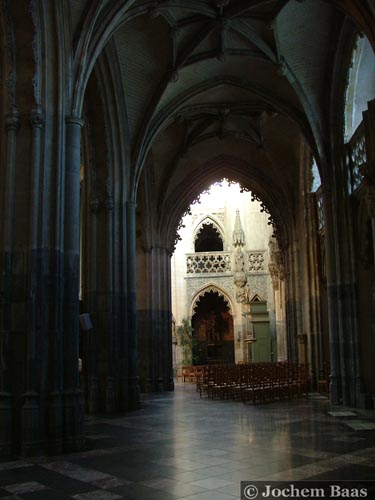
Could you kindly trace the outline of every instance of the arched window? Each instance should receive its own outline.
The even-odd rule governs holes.
[[[195,242],[195,252],[210,252],[223,251],[223,242],[222,237],[218,229],[212,222],[206,221],[201,226],[199,230],[196,235]]]
[[[318,191],[321,185],[321,179],[318,167],[315,159],[314,157],[312,162],[311,169],[311,183],[310,192],[314,193]]]
[[[346,93],[345,112],[345,141],[348,142],[362,121],[362,112],[367,109],[367,103],[375,98],[375,57],[371,46],[367,38],[358,36],[353,50],[352,61],[348,76],[348,84]]]

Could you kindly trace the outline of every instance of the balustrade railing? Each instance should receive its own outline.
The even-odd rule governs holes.
[[[323,208],[323,198],[322,191],[321,187],[317,190],[316,195],[317,207],[318,225],[318,229],[319,231],[323,231],[325,227],[324,213]]]
[[[232,252],[200,252],[198,253],[187,254],[186,260],[187,266],[187,274],[230,273],[233,271],[232,266]],[[265,272],[265,251],[248,251],[246,254],[246,258],[244,272]]]
[[[187,274],[219,273],[226,273],[231,272],[231,254],[224,252],[198,252],[200,253],[188,254],[186,259],[187,265]]]
[[[248,259],[248,271],[253,272],[259,272],[264,271],[264,267],[265,261],[264,252],[262,251],[251,251],[247,253]]]
[[[362,122],[357,129],[348,143],[348,155],[349,177],[349,188],[351,193],[355,191],[360,185],[364,176],[361,173],[361,167],[365,164],[367,160],[365,142],[365,137],[364,122]]]

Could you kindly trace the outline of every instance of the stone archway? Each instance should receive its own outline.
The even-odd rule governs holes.
[[[224,296],[214,289],[209,289],[199,296],[195,304],[194,313],[192,317],[192,324],[197,342],[194,355],[195,364],[205,364],[234,363],[234,338],[233,317],[229,306]]]

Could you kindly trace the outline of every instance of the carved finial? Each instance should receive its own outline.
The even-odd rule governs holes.
[[[239,208],[238,210],[237,208],[236,213],[235,225],[233,233],[233,243],[235,247],[242,246],[245,244],[245,234],[243,230],[240,218]]]

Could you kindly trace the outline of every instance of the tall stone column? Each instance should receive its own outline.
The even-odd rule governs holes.
[[[115,394],[115,387],[118,377],[118,369],[116,368],[118,357],[118,353],[116,348],[115,329],[115,305],[114,300],[115,296],[114,285],[114,278],[113,274],[114,270],[113,253],[113,231],[114,203],[111,191],[110,181],[107,178],[107,197],[104,204],[106,223],[106,233],[105,237],[106,243],[106,288],[104,300],[106,310],[105,319],[106,327],[105,332],[107,339],[106,345],[107,347],[107,374],[105,382],[105,409],[106,413],[113,413],[117,407],[117,398]]]
[[[151,246],[143,245],[142,251],[137,254],[137,276],[138,284],[137,309],[137,327],[139,338],[139,348],[142,353],[140,361],[140,369],[141,391],[148,393],[156,391],[155,361],[154,343],[155,331],[154,311],[153,302],[153,293],[154,253]]]
[[[9,346],[11,331],[11,315],[12,299],[11,295],[13,234],[12,233],[14,208],[15,166],[16,136],[20,123],[18,110],[14,107],[6,116],[5,124],[7,139],[7,155],[2,184],[3,188],[0,185],[2,222],[0,228],[1,239],[0,244],[0,249],[2,273],[0,277],[0,299],[2,303],[0,310],[0,422],[0,456],[10,455],[12,449],[13,417],[12,383],[10,365]]]
[[[315,194],[310,194],[306,201],[307,215],[306,220],[308,235],[309,235],[307,249],[307,273],[309,277],[308,287],[309,291],[307,297],[310,297],[309,302],[309,322],[311,330],[310,333],[310,359],[309,363],[312,368],[312,373],[313,381],[317,386],[317,382],[323,370],[322,334],[321,317],[321,292],[319,282],[319,276],[317,267],[318,259],[317,245],[318,237],[318,230],[316,212],[314,209],[316,202]]]
[[[336,270],[335,247],[333,212],[333,203],[331,190],[323,188],[322,192],[325,228],[325,241],[326,263],[327,285],[328,312],[329,330],[330,358],[330,398],[332,404],[340,404],[342,401],[342,381],[341,362],[342,356],[340,338],[340,329],[338,307],[337,275]]]
[[[97,326],[98,322],[97,313],[97,299],[96,294],[98,265],[97,258],[98,220],[99,202],[95,195],[90,196],[88,189],[88,182],[84,183],[85,205],[83,228],[84,230],[82,247],[83,253],[81,261],[83,268],[82,272],[83,286],[83,301],[85,308],[85,312],[90,313],[94,329],[84,333],[82,340],[83,357],[82,361],[86,403],[86,412],[95,414],[99,408],[98,375],[98,362],[97,358],[98,352],[98,343]]]
[[[38,242],[38,231],[40,208],[40,198],[39,194],[41,131],[44,121],[42,113],[40,108],[36,108],[31,111],[30,121],[32,132],[31,159],[30,184],[29,215],[29,256],[28,299],[27,310],[28,308],[26,359],[27,366],[26,375],[26,392],[22,395],[23,403],[21,413],[21,427],[22,431],[21,448],[22,455],[32,455],[40,451],[41,440],[40,431],[41,422],[40,409],[40,397],[38,390],[37,371],[38,373],[37,360],[38,355],[37,350],[41,348],[37,324],[38,314],[38,299],[40,289],[39,276],[40,271],[39,264],[41,257]]]
[[[80,227],[80,169],[81,147],[81,129],[84,123],[76,117],[67,117],[66,122],[66,150],[65,181],[64,190],[65,194],[64,205],[64,293],[63,297],[64,305],[64,332],[63,343],[64,357],[63,361],[64,369],[64,392],[63,396],[64,418],[64,447],[65,451],[81,449],[83,444],[83,408],[79,384],[78,360],[79,356],[79,249]]]
[[[298,351],[297,338],[298,332],[301,332],[300,311],[300,306],[298,290],[299,276],[298,256],[299,257],[298,243],[293,241],[288,247],[285,257],[285,276],[287,276],[285,290],[286,325],[287,343],[287,349],[288,361],[293,362],[298,362]]]
[[[140,319],[138,327],[142,352],[141,374],[143,390],[147,392],[160,392],[174,389],[172,349],[172,318],[171,295],[171,253],[162,243],[154,247],[147,247],[141,257],[143,265],[141,271],[138,267],[141,279],[139,291],[144,295],[139,300],[138,314]]]
[[[284,258],[278,243],[275,239],[271,239],[269,243],[270,254],[270,258],[268,266],[269,273],[271,278],[274,295],[275,318],[276,326],[277,350],[277,361],[286,361],[287,359],[286,319],[285,316],[285,285],[284,281],[285,277]]]
[[[133,202],[127,202],[127,323],[128,367],[128,383],[129,405],[129,409],[135,409],[139,407],[140,401],[139,370],[137,329],[136,290],[136,204]]]
[[[160,291],[158,311],[159,317],[159,326],[160,332],[158,351],[159,349],[159,360],[158,381],[160,390],[174,390],[172,355],[172,321],[171,298],[170,292],[171,288],[171,253],[164,247],[157,248],[157,256],[159,263],[159,275],[157,278],[160,284]]]

